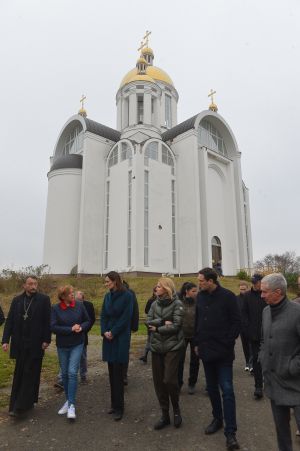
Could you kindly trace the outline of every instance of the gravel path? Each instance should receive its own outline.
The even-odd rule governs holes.
[[[123,420],[117,423],[105,412],[109,405],[109,389],[106,365],[99,361],[99,337],[93,337],[89,346],[90,360],[89,382],[85,385],[80,385],[78,395],[77,421],[71,424],[65,417],[59,417],[56,412],[63,402],[63,395],[50,387],[43,387],[39,404],[26,418],[15,420],[8,418],[6,412],[0,412],[0,448],[12,451],[81,450],[100,450],[106,451],[115,450],[138,451],[166,450],[189,451],[225,451],[225,440],[222,430],[210,437],[204,434],[204,427],[211,421],[211,409],[209,400],[204,390],[205,385],[202,366],[200,369],[200,375],[196,394],[192,396],[188,394],[186,385],[183,386],[181,400],[183,423],[181,429],[175,429],[172,425],[161,431],[153,431],[153,425],[160,414],[153,387],[150,364],[145,365],[137,360],[138,348],[142,349],[140,336],[135,339],[129,370],[129,384],[126,388],[126,410]],[[234,365],[234,376],[237,405],[238,431],[237,435],[242,451],[277,451],[275,433],[268,399],[257,401],[252,400],[253,388],[253,378],[243,370],[240,341],[237,345],[237,358]],[[293,437],[296,430],[294,418],[292,418]],[[300,439],[294,448],[299,449]]]

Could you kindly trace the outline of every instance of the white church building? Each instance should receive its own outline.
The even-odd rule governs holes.
[[[147,41],[141,48],[141,55],[135,67],[125,75],[116,94],[117,126],[113,129],[88,118],[83,107],[65,123],[56,143],[48,174],[48,191],[43,260],[53,274],[102,274],[112,270],[121,272],[186,274],[195,273],[205,266],[221,265],[224,275],[235,275],[240,268],[252,268],[252,250],[248,190],[242,180],[241,167],[241,154],[232,130],[219,113],[213,101],[208,109],[178,124],[177,119],[178,93],[168,73],[153,65],[154,54]]]

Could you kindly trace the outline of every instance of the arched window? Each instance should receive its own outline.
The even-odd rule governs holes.
[[[82,149],[83,145],[83,141],[84,133],[82,127],[78,126],[72,130],[66,137],[65,142],[64,140],[62,151],[62,155],[65,155],[77,153]]]
[[[198,141],[199,145],[204,146],[214,151],[216,151],[223,155],[227,156],[227,152],[225,144],[223,139],[221,135],[214,125],[212,125],[208,120],[202,120],[199,127],[198,132]]]
[[[170,166],[171,166],[171,172],[173,176],[175,172],[174,169],[174,161],[173,156],[169,149],[167,147],[163,146],[162,149],[162,163],[166,164]]]
[[[121,145],[121,161],[123,161],[129,159],[129,160],[132,159],[132,149],[130,145],[126,142],[122,142]]]
[[[114,150],[111,153],[109,157],[108,164],[108,168],[110,168],[118,163],[118,146],[116,146]]]
[[[217,271],[219,275],[222,275],[222,252],[221,243],[220,239],[217,236],[213,236],[212,241],[211,239],[212,251],[212,264],[213,268]]]
[[[149,159],[158,160],[158,142],[154,141],[150,143],[146,146],[144,157],[144,162],[145,166],[148,166],[149,160]]]

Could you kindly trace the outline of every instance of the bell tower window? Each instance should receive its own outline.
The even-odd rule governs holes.
[[[140,96],[140,93],[137,97],[137,122],[138,124],[142,124],[144,120],[144,98],[142,94]]]

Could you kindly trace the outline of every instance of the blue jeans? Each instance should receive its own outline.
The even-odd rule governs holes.
[[[85,377],[86,379],[87,371],[87,346],[84,345],[83,348],[80,363],[80,377],[84,379]]]
[[[77,389],[78,382],[77,378],[80,362],[81,357],[84,344],[82,344],[71,347],[61,348],[57,348],[58,355],[62,376],[62,380],[66,397],[69,403],[75,405],[75,401]]]
[[[225,436],[235,433],[237,429],[236,420],[236,412],[235,397],[233,387],[233,374],[232,363],[225,364],[222,362],[217,361],[213,362],[203,362],[206,380],[207,388],[212,407],[212,413],[214,418],[222,420],[224,416],[225,425],[224,432]],[[223,401],[223,410],[221,399],[219,387],[221,388]]]
[[[80,376],[82,379],[86,378],[87,372],[87,347],[85,344],[83,347],[82,354],[80,362]],[[62,373],[60,368],[57,377],[57,381],[62,384]]]

